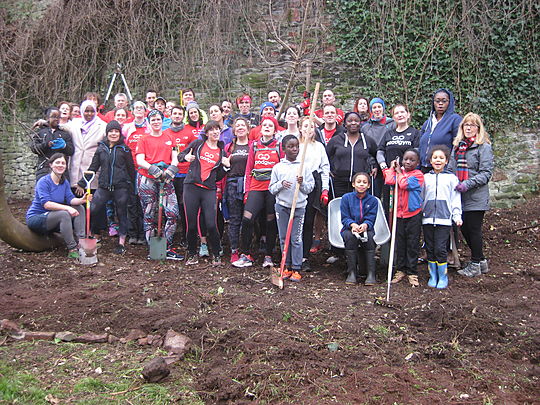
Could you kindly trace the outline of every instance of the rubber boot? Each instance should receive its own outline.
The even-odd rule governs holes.
[[[447,269],[448,265],[445,261],[445,263],[438,263],[437,261],[437,265],[438,281],[436,287],[436,288],[440,289],[444,289],[448,286],[448,282]]]
[[[428,283],[429,288],[430,287],[435,288],[437,287],[438,280],[437,263],[437,262],[428,261],[428,268],[430,276]]]
[[[356,271],[357,273],[357,263],[358,259],[357,252],[356,250],[345,250],[347,265],[348,276],[345,282],[347,284],[356,284],[357,282]]]
[[[375,250],[369,250],[365,251],[365,260],[367,273],[367,277],[365,282],[364,285],[369,286],[375,285],[377,281],[376,278],[376,269],[375,254]]]

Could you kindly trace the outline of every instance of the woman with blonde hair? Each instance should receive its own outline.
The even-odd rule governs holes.
[[[480,116],[473,113],[468,113],[459,125],[458,132],[453,142],[451,166],[460,181],[455,189],[461,193],[463,223],[460,229],[471,251],[471,262],[457,273],[469,277],[473,277],[489,271],[487,261],[483,254],[483,248],[482,225],[485,212],[489,209],[489,188],[488,183],[491,178],[494,166],[494,158],[490,140]]]

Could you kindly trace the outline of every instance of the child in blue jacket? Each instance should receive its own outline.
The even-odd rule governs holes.
[[[374,233],[374,226],[378,209],[378,203],[377,198],[367,193],[371,183],[369,175],[363,172],[357,172],[352,179],[352,184],[355,191],[343,195],[340,206],[343,227],[341,231],[341,235],[345,244],[345,253],[347,261],[347,266],[348,276],[346,280],[346,284],[357,284],[357,265],[359,261],[358,253],[360,247],[364,254],[367,273],[367,277],[364,284],[367,286],[376,285],[376,280],[375,249],[376,245],[373,239]]]

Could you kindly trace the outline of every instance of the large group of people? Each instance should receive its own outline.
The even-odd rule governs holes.
[[[327,207],[330,200],[341,197],[341,233],[347,265],[347,284],[359,282],[359,267],[366,269],[365,285],[376,284],[374,228],[377,215],[388,215],[393,201],[397,202],[396,263],[393,284],[407,278],[411,285],[419,286],[417,267],[423,238],[429,272],[428,286],[444,289],[448,284],[447,270],[450,235],[459,227],[471,251],[471,260],[459,273],[470,278],[489,271],[483,251],[482,226],[485,211],[489,209],[489,182],[493,169],[493,154],[483,122],[478,114],[457,115],[453,93],[445,88],[434,91],[429,115],[420,130],[411,126],[409,108],[403,103],[389,108],[382,97],[358,97],[351,112],[342,111],[331,88],[322,93],[322,107],[312,114],[303,106],[282,106],[279,92],[272,89],[255,113],[251,96],[243,93],[233,102],[226,100],[211,104],[206,112],[200,107],[191,88],[181,90],[179,102],[168,101],[153,90],[147,91],[145,100],[131,103],[123,92],[114,95],[114,109],[105,113],[97,93],[87,93],[80,105],[65,101],[47,110],[45,119],[38,122],[31,149],[37,156],[35,197],[26,215],[29,228],[38,233],[61,232],[71,257],[77,258],[77,241],[84,236],[84,201],[91,200],[91,236],[99,238],[102,231],[118,237],[115,254],[125,254],[127,244],[147,244],[157,231],[158,211],[163,213],[163,234],[167,242],[167,259],[184,260],[181,250],[185,248],[185,265],[194,265],[207,256],[212,265],[221,265],[224,255],[223,241],[228,239],[232,267],[252,267],[260,254],[263,267],[274,267],[277,237],[283,250],[292,206],[296,205],[284,277],[300,282],[303,272],[311,270],[310,255],[320,251]],[[83,174],[88,170],[97,173],[88,194]],[[344,251],[334,248],[327,262],[339,260]],[[305,155],[302,174],[299,157]]]

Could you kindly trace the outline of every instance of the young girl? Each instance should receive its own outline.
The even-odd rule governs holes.
[[[367,270],[367,278],[365,282],[366,286],[376,285],[376,276],[375,251],[376,245],[373,239],[374,233],[374,226],[378,209],[378,200],[367,192],[371,184],[369,174],[362,172],[354,174],[352,181],[352,185],[355,191],[343,195],[340,207],[343,227],[341,231],[341,235],[344,241],[348,275],[346,280],[346,284],[357,284],[357,278],[358,248],[361,247],[365,256],[365,263]]]
[[[429,161],[433,169],[424,176],[425,184],[422,192],[423,204],[423,219],[422,219],[424,238],[428,261],[428,267],[430,275],[428,286],[441,289],[446,288],[448,284],[447,269],[447,248],[452,227],[452,219],[457,226],[462,226],[461,211],[461,202],[460,193],[455,189],[459,182],[457,177],[445,169],[450,157],[450,149],[445,145],[438,145],[433,147],[428,155]]]
[[[300,184],[292,226],[290,244],[286,260],[287,269],[282,276],[296,282],[301,280],[300,270],[302,266],[303,250],[302,238],[304,217],[306,209],[308,194],[314,189],[314,181],[313,176],[309,168],[304,168],[303,173],[298,177],[298,169],[301,163],[297,158],[299,151],[299,141],[294,135],[287,135],[283,138],[282,147],[287,157],[273,167],[270,181],[269,190],[276,198],[275,208],[281,248],[283,252],[296,185],[296,181]]]
[[[403,155],[403,169],[397,160],[391,161],[391,167],[383,171],[386,185],[395,185],[397,177],[398,188],[397,209],[396,247],[397,257],[397,270],[391,283],[396,283],[400,281],[407,275],[410,284],[414,287],[419,286],[417,272],[417,265],[422,219],[421,207],[422,203],[421,194],[422,187],[424,183],[424,177],[421,171],[417,169],[420,162],[420,157],[417,149],[407,149]]]

